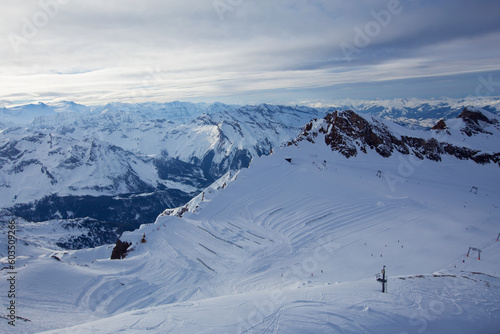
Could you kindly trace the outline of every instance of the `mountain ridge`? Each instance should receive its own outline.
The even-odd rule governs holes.
[[[301,106],[290,107],[265,104],[254,106],[174,102],[170,103],[147,103],[134,105],[117,103],[100,106],[89,107],[70,102],[62,102],[55,105],[41,103],[1,110],[19,118],[16,125],[0,131],[0,206],[25,219],[37,221],[91,217],[111,226],[122,224],[120,231],[133,229],[146,222],[154,221],[160,212],[181,207],[190,208],[189,201],[200,194],[225,173],[247,167],[255,157],[265,155],[296,137],[306,123],[332,109],[317,109]],[[331,145],[342,144],[344,153],[351,155],[358,151],[374,149],[387,156],[395,151],[414,154],[418,158],[439,160],[445,154],[482,163],[498,163],[499,157],[494,141],[490,141],[488,150],[478,150],[474,143],[478,136],[491,136],[492,131],[481,125],[481,119],[469,122],[464,118],[443,121],[442,128],[424,132],[423,138],[408,133],[406,128],[397,126],[377,116],[353,113],[350,120],[336,116],[337,120],[346,120],[344,126],[359,124],[359,128],[327,134],[327,122],[321,135],[326,135]],[[469,134],[465,147],[455,130],[465,125]],[[368,137],[359,132],[368,131]],[[488,143],[483,139],[480,145]]]
[[[500,152],[486,152],[465,146],[458,146],[447,142],[453,138],[446,123],[443,119],[431,129],[430,134],[421,138],[406,134],[394,134],[389,127],[378,119],[371,117],[364,118],[350,110],[346,111],[329,113],[323,120],[315,120],[307,124],[301,134],[295,140],[290,142],[289,145],[305,140],[312,142],[321,134],[324,138],[325,143],[348,158],[358,154],[358,150],[366,154],[368,149],[374,150],[383,157],[389,157],[396,151],[405,155],[413,154],[420,160],[425,158],[436,161],[441,161],[443,153],[460,159],[471,160],[477,163],[494,163],[500,165]],[[475,134],[493,135],[493,130],[497,136],[500,132],[499,117],[484,111],[468,107],[454,120],[462,120],[463,124],[455,122],[453,127],[469,137]],[[485,114],[490,114],[488,118]]]

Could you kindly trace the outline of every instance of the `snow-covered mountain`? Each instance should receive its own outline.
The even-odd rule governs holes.
[[[301,133],[293,140],[287,143],[287,147],[292,145],[299,146],[300,142],[307,141],[313,143],[325,143],[332,151],[337,152],[348,159],[359,155],[376,153],[385,159],[400,153],[399,174],[410,173],[426,159],[438,162],[451,157],[461,160],[469,160],[481,165],[490,164],[497,164],[500,168],[500,117],[485,110],[466,106],[456,118],[447,120],[442,119],[428,131],[415,131],[370,115],[358,114],[350,110],[340,112],[334,111],[328,114],[322,119],[314,119],[305,125]],[[163,214],[181,217],[187,212],[196,212],[205,195],[204,191],[182,207],[164,210]],[[205,190],[209,192],[223,188],[237,176],[229,173]],[[401,182],[402,178],[393,174],[383,176],[388,180],[388,184]],[[326,161],[315,163],[319,169],[326,168]],[[377,170],[378,177],[382,177],[382,170]]]
[[[19,126],[25,126],[35,121],[39,122],[58,115],[77,114],[85,113],[90,111],[89,107],[71,102],[62,102],[49,105],[41,102],[35,104],[21,105],[9,108],[5,108],[0,109],[0,128],[4,129],[8,127]]]
[[[8,209],[11,213],[32,221],[41,221],[92,217],[112,227],[119,226],[117,233],[136,228],[141,224],[154,221],[158,212],[183,205],[228,171],[236,171],[247,166],[254,157],[265,155],[294,138],[311,119],[321,117],[335,109],[321,109],[267,105],[247,106],[179,102],[130,104],[115,103],[102,106],[84,106],[69,101],[50,104],[40,103],[1,109],[0,113],[3,124],[0,136],[0,208]],[[383,119],[396,119],[405,124],[423,124],[425,118],[434,112],[433,121],[440,115],[457,114],[452,110],[467,101],[446,100],[442,101],[394,100],[350,103],[366,112],[377,114],[374,129],[382,133]],[[466,150],[456,151],[460,143],[435,146],[435,152],[426,154],[435,158],[451,150],[467,159],[498,161],[498,157]],[[422,140],[403,136],[403,140],[412,140],[412,151],[421,151],[434,144],[427,131]],[[408,153],[410,142],[400,144],[393,142],[378,146],[377,150],[384,150],[386,145],[392,149]],[[456,125],[453,120],[448,126],[450,130],[439,132],[443,137]],[[491,108],[497,106],[491,101],[484,101]],[[407,129],[397,128],[403,134]]]
[[[0,132],[0,207],[8,209],[15,215],[35,221],[91,217],[112,225],[121,224],[121,230],[137,228],[141,223],[152,222],[162,210],[184,204],[226,172],[247,167],[252,158],[270,153],[271,149],[295,137],[303,124],[323,112],[311,108],[262,105],[241,107],[221,104],[164,103],[124,104],[115,103],[104,106],[88,107],[69,102],[62,102],[54,105],[38,104],[15,107],[0,111],[5,122],[11,125]]]
[[[373,150],[383,157],[389,157],[396,152],[406,155],[412,155],[420,160],[427,159],[441,162],[445,154],[463,160],[471,160],[479,164],[494,163],[500,165],[500,124],[499,117],[484,110],[480,111],[471,107],[466,107],[457,118],[445,121],[441,119],[430,131],[414,133],[405,128],[394,125],[390,126],[385,122],[373,117],[367,116],[363,117],[349,110],[340,113],[336,111],[327,115],[324,119],[318,120],[316,119],[306,125],[302,133],[291,144],[306,140],[314,143],[317,140],[323,141],[334,150],[349,158],[362,152],[366,154],[368,150]]]
[[[287,146],[252,161],[250,168],[226,176],[190,202],[182,214],[169,210],[160,215],[155,222],[123,234],[120,241],[129,245],[123,260],[110,260],[113,246],[68,251],[21,242],[28,236],[24,231],[17,232],[16,297],[17,332],[33,332],[54,329],[51,333],[109,333],[114,332],[189,333],[419,333],[496,333],[500,327],[498,301],[500,297],[499,223],[500,217],[499,163],[464,159],[445,152],[436,159],[405,141],[407,153],[399,146],[389,146],[394,138],[401,141],[403,136],[458,146],[493,154],[499,140],[498,117],[481,110],[466,109],[460,118],[444,121],[447,127],[430,131],[412,131],[378,119],[349,112],[330,114],[307,125],[303,134]],[[388,277],[388,293],[382,294],[375,276],[385,266]],[[345,141],[333,140],[340,130]],[[3,305],[10,301],[5,294],[0,296]]]

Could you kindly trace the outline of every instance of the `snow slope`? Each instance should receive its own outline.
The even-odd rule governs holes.
[[[17,314],[31,321],[17,321],[15,332],[86,333],[140,332],[169,333],[497,333],[500,328],[500,264],[499,253],[500,212],[499,167],[495,164],[480,164],[446,155],[436,161],[395,153],[385,159],[372,149],[348,159],[319,140],[315,143],[301,141],[253,161],[250,167],[226,178],[232,182],[207,190],[191,211],[185,212],[182,217],[160,215],[154,224],[143,225],[136,231],[123,233],[122,241],[132,242],[131,250],[124,260],[109,260],[112,246],[65,252],[18,243],[18,281]],[[387,265],[388,293],[383,295],[374,275]],[[482,249],[481,260],[474,251],[466,258],[469,247]],[[0,325],[5,332],[14,331],[5,322]],[[4,293],[0,298],[2,306],[8,302]],[[0,288],[6,290],[3,276]],[[144,234],[147,243],[139,243]]]

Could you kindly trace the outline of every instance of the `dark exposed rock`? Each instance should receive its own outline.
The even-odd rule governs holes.
[[[319,129],[319,132],[325,134],[325,143],[330,146],[333,150],[337,150],[342,154],[348,158],[357,155],[357,146],[366,153],[367,147],[371,149],[376,149],[379,154],[387,157],[391,155],[392,149],[392,145],[383,145],[391,141],[389,139],[398,140],[395,138],[391,138],[391,134],[387,128],[382,124],[373,124],[352,111],[348,110],[341,113],[335,112],[327,115],[324,119],[327,126]]]
[[[462,112],[457,118],[461,118],[465,121],[469,123],[472,123],[479,124],[479,120],[487,123],[492,124],[492,121],[491,121],[482,113],[481,112],[469,107],[465,107]]]
[[[436,125],[431,128],[433,130],[443,130],[448,129],[448,127],[443,119],[441,119]]]
[[[463,109],[462,113],[456,118],[462,118],[467,125],[461,131],[465,134],[470,137],[474,134],[483,133],[489,134],[493,134],[485,129],[484,123],[489,124],[496,124],[499,122],[496,120],[491,120],[482,113],[481,112],[470,107],[468,107]]]
[[[119,239],[118,239],[115,246],[112,251],[112,253],[110,259],[121,259],[125,258],[128,252],[128,248],[132,245],[128,242],[123,242]]]

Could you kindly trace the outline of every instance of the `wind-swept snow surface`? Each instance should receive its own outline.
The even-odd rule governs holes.
[[[182,217],[160,215],[154,224],[145,225],[133,232],[126,232],[120,240],[132,243],[125,260],[108,260],[112,247],[62,252],[18,243],[18,279],[17,314],[31,322],[17,321],[15,331],[29,333],[52,329],[52,333],[294,333],[495,333],[500,331],[500,242],[496,242],[500,229],[499,165],[493,163],[483,165],[446,155],[439,162],[396,153],[385,159],[371,149],[348,159],[319,140],[314,143],[302,141],[255,160],[248,168],[226,178],[232,182],[207,190]],[[388,277],[388,293],[382,294],[375,276],[385,264]],[[469,247],[481,249],[481,259],[475,251],[467,257]],[[1,330],[12,330],[5,320]],[[1,294],[2,306],[8,299]]]

